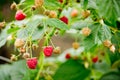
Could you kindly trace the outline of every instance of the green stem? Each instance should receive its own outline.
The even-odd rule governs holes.
[[[40,56],[39,60],[40,64],[39,62],[38,67],[40,67],[40,68],[35,79],[35,80],[39,80],[40,76],[41,71],[42,72],[44,64],[44,56],[43,51]]]

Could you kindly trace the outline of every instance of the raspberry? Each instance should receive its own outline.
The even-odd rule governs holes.
[[[17,4],[14,2],[13,2],[10,7],[11,10],[16,10],[17,8]]]
[[[53,51],[54,54],[60,54],[61,52],[61,51],[60,47],[56,47]]]
[[[65,16],[64,16],[60,18],[60,20],[67,24],[68,24],[68,18]]]
[[[51,46],[46,46],[43,51],[45,56],[48,57],[50,57],[51,56],[53,51],[53,47]]]
[[[92,58],[92,62],[95,63],[98,61],[98,56],[96,56]]]
[[[87,18],[90,14],[90,11],[88,10],[86,10],[82,12],[82,14],[83,18]]]
[[[20,39],[16,39],[16,40],[14,44],[15,47],[18,48],[25,46],[24,45],[24,40]]]
[[[24,53],[23,56],[24,59],[30,58],[30,54],[28,53]]]
[[[79,43],[78,42],[74,42],[73,44],[72,42],[72,45],[74,49],[78,49],[79,47]]]
[[[91,31],[92,30],[87,27],[86,27],[82,29],[82,34],[85,36],[89,36],[91,32]]]
[[[35,0],[35,6],[37,7],[41,7],[43,5],[44,1],[45,0]]]
[[[59,0],[60,3],[63,3],[63,0]]]
[[[106,40],[103,42],[104,46],[109,47],[111,46],[111,41],[107,40]]]
[[[65,56],[66,59],[70,59],[71,57],[70,53],[67,53]]]
[[[27,62],[26,62],[29,69],[35,69],[37,65],[37,58],[31,58],[27,59]]]
[[[22,20],[26,18],[26,14],[25,13],[24,14],[22,10],[18,10],[16,13],[15,18],[17,20]]]
[[[52,18],[56,18],[57,17],[57,13],[54,11],[50,11],[49,13],[49,17]]]
[[[115,46],[113,45],[111,45],[109,49],[110,49],[110,51],[114,53],[115,51]]]
[[[78,15],[78,11],[79,10],[76,9],[72,10],[71,15],[71,17],[76,17]]]

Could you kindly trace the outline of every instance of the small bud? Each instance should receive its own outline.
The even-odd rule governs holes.
[[[14,39],[13,36],[14,35],[9,35],[7,38],[8,42],[9,41]]]
[[[70,15],[72,16],[70,17],[74,17],[78,16],[78,10],[77,9],[73,9]]]
[[[51,11],[47,10],[43,12],[45,13],[44,14],[47,16],[51,13],[49,12]]]
[[[36,50],[39,46],[37,44],[33,44],[32,47],[33,50]]]
[[[110,49],[110,51],[114,53],[115,51],[115,46],[113,45],[111,45],[109,49]]]
[[[106,40],[103,42],[104,46],[105,46],[109,48],[111,45],[112,44],[110,40]]]
[[[87,18],[90,14],[90,11],[88,10],[86,10],[82,12],[82,14],[83,18]]]
[[[31,8],[33,11],[36,10],[36,6],[32,6]]]
[[[74,49],[78,49],[79,47],[79,43],[78,42],[74,42],[73,41],[72,46]]]
[[[0,22],[0,29],[4,28],[6,24],[4,20],[3,22]]]
[[[35,6],[37,7],[41,7],[43,5],[44,1],[45,0],[35,0]]]
[[[82,29],[82,34],[85,36],[89,36],[91,32],[91,31],[92,30],[87,27],[86,27]]]
[[[54,54],[60,54],[61,52],[61,48],[60,47],[56,47],[53,51]]]
[[[89,64],[86,60],[84,63],[85,68],[88,68],[89,66]]]
[[[51,18],[56,18],[57,17],[57,13],[54,11],[50,11],[49,16]]]
[[[25,46],[24,45],[24,40],[20,39],[16,39],[16,40],[14,44],[15,47],[18,48]]]
[[[11,10],[16,10],[17,8],[17,4],[14,2],[13,2],[10,7]]]
[[[30,54],[28,53],[24,53],[23,56],[24,59],[26,59],[30,58]]]
[[[85,55],[84,57],[83,55],[82,60],[87,61],[88,59]]]
[[[25,53],[26,51],[26,49],[22,47],[22,49],[21,47],[19,51],[21,52],[19,53]]]
[[[17,57],[14,55],[13,54],[10,58],[11,61],[17,61]]]

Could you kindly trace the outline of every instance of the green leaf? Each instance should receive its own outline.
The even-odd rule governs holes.
[[[40,18],[41,17],[36,18],[38,17],[34,18],[33,18],[27,23],[25,28],[21,28],[17,33],[17,37],[19,38],[26,39],[31,35],[33,40],[39,39],[43,37],[44,32],[42,24],[42,17]],[[40,25],[41,28],[39,28]]]
[[[91,24],[89,27],[91,30],[91,34],[82,41],[84,41],[83,44],[85,46],[86,50],[89,50],[99,44],[103,41],[107,39],[111,39],[112,35],[111,36],[111,32],[108,26],[106,25],[102,25],[99,23],[93,23],[95,24]]]
[[[100,79],[101,80],[120,80],[120,73],[118,72],[110,72],[108,73],[103,75]]]
[[[120,0],[96,0],[97,2],[97,4],[99,8],[99,13],[102,17],[103,16],[104,19],[106,20],[115,27],[116,25],[116,21],[119,16],[120,18],[120,13],[119,15],[120,9]],[[102,4],[101,5],[101,3],[102,3]]]
[[[8,35],[9,34],[14,32],[20,29],[19,27],[13,27],[15,28],[11,28],[7,30]]]
[[[61,6],[59,2],[60,1],[54,0],[44,0],[44,6],[49,9],[53,9],[51,10],[57,9]]]
[[[69,60],[62,64],[56,72],[54,76],[53,75],[54,80],[64,80],[62,79],[67,80],[84,80],[87,76],[88,78],[89,73],[90,75],[90,70],[84,68],[84,65],[75,60],[69,59],[71,60]]]
[[[92,33],[91,34],[93,35],[95,43],[98,43],[99,39],[101,41],[103,41],[107,39],[111,39],[112,35],[111,34],[111,30],[110,32],[109,26],[105,25],[106,24],[102,25],[100,23],[96,23],[90,26],[91,30],[92,28]]]
[[[112,64],[118,60],[120,59],[120,50],[119,52],[120,46],[120,32],[117,32],[113,35],[112,36],[111,40],[112,44],[114,44],[116,49],[114,55],[108,48],[107,52],[108,51],[110,59]]]
[[[88,9],[92,8],[93,9],[97,9],[98,8],[96,4],[95,0],[81,0],[81,5],[82,5],[84,9]]]
[[[47,19],[46,23],[48,23],[46,24],[52,27],[54,27],[64,30],[68,30],[69,29],[67,25],[63,22],[58,19],[53,18],[51,19]]]
[[[88,4],[88,0],[84,0],[84,4],[83,2],[84,5],[83,8],[86,9]]]
[[[7,35],[7,30],[9,26],[6,26],[6,28],[0,32],[0,46],[1,48],[4,44],[5,46],[5,44],[7,40],[8,34]]]
[[[101,38],[102,42],[103,41],[107,39],[109,39],[110,40],[112,36],[111,33],[109,26],[105,25],[104,24],[101,28],[101,35],[102,33]]]
[[[80,20],[75,22],[71,25],[71,28],[77,29],[81,29],[85,27],[90,26],[92,23],[93,25],[93,20],[90,18],[88,18],[84,20]]]

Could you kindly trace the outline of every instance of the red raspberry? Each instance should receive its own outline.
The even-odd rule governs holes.
[[[50,57],[51,56],[53,51],[53,47],[51,46],[46,46],[43,51],[45,56],[48,57]]]
[[[60,20],[67,24],[68,24],[68,18],[65,16],[64,16],[60,18]]]
[[[98,61],[98,56],[96,56],[92,58],[92,62],[95,63]]]
[[[31,58],[27,59],[27,62],[26,62],[29,69],[35,69],[37,65],[37,58]]]
[[[26,18],[26,14],[25,13],[24,14],[22,10],[18,10],[15,15],[15,19],[18,20],[22,20]]]
[[[60,3],[63,3],[63,0],[59,0]]]
[[[65,56],[66,59],[70,59],[71,57],[70,53],[67,53]]]

